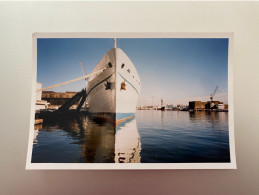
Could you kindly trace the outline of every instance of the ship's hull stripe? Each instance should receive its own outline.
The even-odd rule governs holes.
[[[111,75],[107,77],[98,83],[94,86],[88,91],[88,96],[92,90],[99,85],[108,79],[113,75],[111,73]]]
[[[138,95],[139,93],[135,87],[125,78],[119,73],[118,74],[131,85],[137,93]]]
[[[117,114],[116,112],[116,120],[123,119],[131,117],[135,115],[135,113],[122,113],[118,112]]]

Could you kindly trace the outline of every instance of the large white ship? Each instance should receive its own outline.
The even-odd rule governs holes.
[[[116,39],[114,39],[114,48],[107,52],[94,69],[93,72],[97,72],[100,70],[104,69],[104,71],[88,79],[88,84],[86,89],[89,108],[89,112],[101,116],[105,117],[110,114],[114,116],[117,123],[121,122],[126,119],[133,117],[136,111],[136,107],[138,98],[140,92],[141,86],[140,78],[134,65],[129,58],[121,49],[116,47]]]

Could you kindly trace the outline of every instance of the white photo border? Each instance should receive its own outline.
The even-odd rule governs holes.
[[[30,126],[28,144],[26,164],[26,170],[158,170],[181,169],[237,169],[235,149],[234,128],[234,108],[233,85],[233,56],[234,36],[234,32],[220,32],[214,33],[208,32],[204,33],[194,32],[195,33],[183,32],[184,33],[176,32],[166,32],[162,33],[158,32],[150,33],[152,32],[138,32],[134,33],[116,32],[117,33],[109,32],[105,33],[99,32],[75,32],[71,33],[60,32],[56,33],[32,33],[32,61],[33,67],[31,100],[30,121]],[[229,121],[229,137],[230,159],[230,163],[31,163],[33,144],[34,130],[35,108],[36,95],[37,67],[37,38],[229,38],[228,57],[228,89]]]

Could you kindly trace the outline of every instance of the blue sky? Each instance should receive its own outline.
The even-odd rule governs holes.
[[[209,100],[209,96],[218,84],[219,87],[214,99],[223,101],[227,104],[228,80],[228,39],[192,39],[188,38],[180,39],[179,38],[147,39],[117,39],[117,46],[123,50],[129,57],[135,66],[140,76],[142,87],[138,105],[148,105],[152,104],[152,95],[154,105],[158,105],[162,96],[167,104],[188,104],[188,101],[195,100],[200,100],[204,101]],[[82,70],[79,62],[82,61],[87,73],[90,73],[99,61],[113,46],[113,39],[92,39],[94,38],[84,39],[75,38],[73,39],[38,39],[37,46],[37,81],[43,84],[44,87],[83,76]],[[85,87],[85,80],[52,89],[54,91],[64,92],[65,91],[78,91]]]

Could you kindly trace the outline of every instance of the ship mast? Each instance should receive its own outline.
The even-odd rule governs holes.
[[[162,97],[161,99],[161,108],[162,108],[164,104],[163,99]]]
[[[116,38],[114,38],[114,48],[117,48],[117,45]]]

